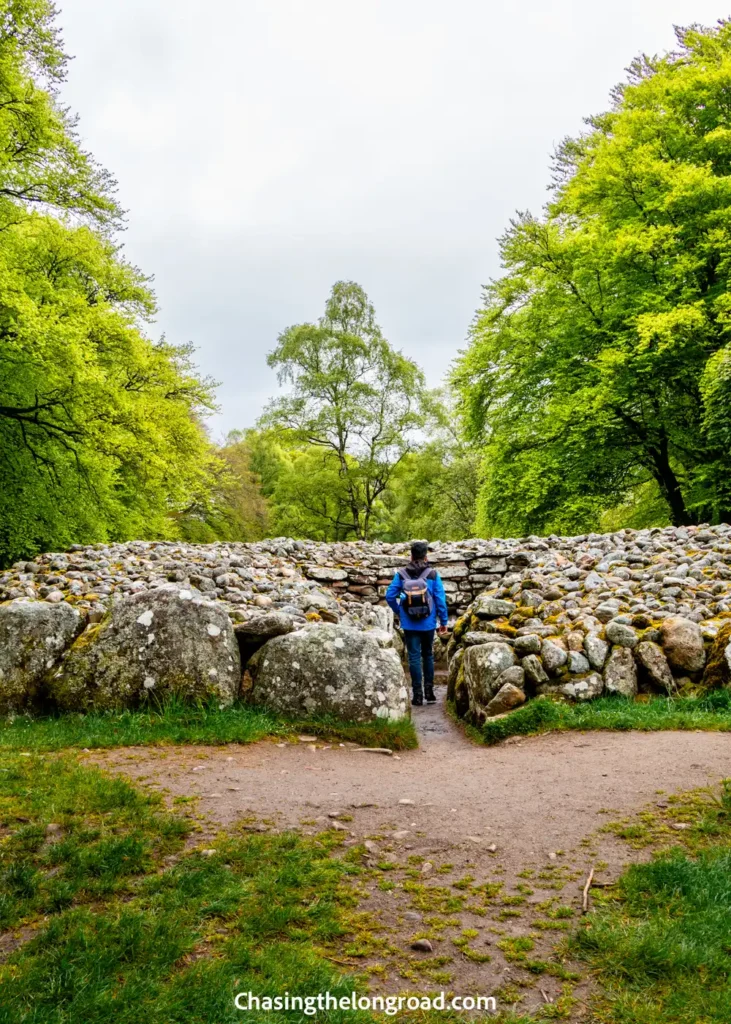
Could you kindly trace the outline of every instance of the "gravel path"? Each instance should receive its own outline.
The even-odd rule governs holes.
[[[529,855],[575,844],[597,826],[597,812],[609,809],[621,815],[642,808],[660,789],[668,793],[706,785],[731,774],[731,734],[707,732],[560,733],[514,740],[493,748],[474,746],[446,716],[440,704],[413,710],[421,748],[390,757],[337,746],[263,742],[249,746],[125,748],[94,756],[99,763],[124,767],[137,776],[143,770],[151,782],[166,786],[172,794],[199,795],[202,810],[216,823],[224,826],[247,814],[274,820],[280,828],[297,825],[318,806],[325,812],[360,804],[351,827],[358,835],[382,824],[385,815],[399,829],[416,827],[433,838],[455,842],[470,835],[499,844],[506,858],[522,861]]]
[[[708,785],[731,775],[731,734],[691,732],[553,734],[511,741],[494,748],[473,746],[447,717],[441,704],[414,712],[421,748],[391,756],[320,744],[261,742],[250,746],[127,748],[91,755],[94,761],[177,796],[195,796],[210,833],[196,839],[209,845],[215,829],[246,819],[252,828],[295,828],[308,835],[333,826],[347,832],[345,846],[371,839],[370,872],[360,878],[361,909],[372,914],[387,945],[376,955],[338,963],[385,968],[371,983],[372,990],[386,993],[450,989],[462,993],[498,994],[500,1007],[530,1012],[562,995],[559,978],[529,973],[505,957],[501,942],[529,934],[536,943],[531,957],[549,957],[561,932],[544,930],[547,907],[570,907],[577,919],[584,880],[592,865],[603,882],[612,881],[628,863],[651,855],[599,830],[606,823],[642,809],[667,806],[665,795]],[[428,887],[415,896],[406,884],[416,879],[456,895],[466,892],[462,880],[503,884],[501,893],[486,911],[471,912],[469,899],[463,908],[440,918],[431,913]],[[410,942],[423,933],[432,937],[437,967],[430,973],[430,954],[414,954]],[[590,982],[583,980],[573,990],[578,999],[571,1020],[584,1021]],[[463,929],[471,930],[470,949],[490,956],[489,962],[475,962],[458,951]],[[382,875],[378,865],[385,861],[398,868]],[[438,971],[447,971],[447,986]]]

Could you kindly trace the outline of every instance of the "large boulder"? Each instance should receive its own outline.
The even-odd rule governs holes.
[[[16,712],[32,706],[39,695],[43,679],[56,663],[63,652],[83,629],[84,621],[77,611],[67,602],[54,604],[32,600],[20,599],[0,605],[0,713]]]
[[[580,679],[575,679],[569,682],[546,684],[540,686],[537,691],[540,696],[546,696],[571,701],[582,702],[592,700],[601,696],[604,690],[604,680],[598,672],[593,672]]]
[[[408,696],[402,664],[394,648],[383,648],[371,633],[350,626],[315,624],[270,640],[249,661],[247,674],[250,678],[248,700],[291,715],[309,715],[330,714],[342,719],[363,722],[377,718],[401,719],[408,713]]]
[[[239,692],[241,671],[238,647],[229,617],[221,604],[194,597],[190,590],[170,585],[126,597],[114,604],[110,612],[99,624],[89,627],[70,648],[57,671],[48,678],[49,694],[60,709],[77,711],[119,709],[134,707],[152,698],[159,700],[172,696],[191,702],[215,701],[221,705],[230,705]]]
[[[475,715],[485,711],[488,705],[500,688],[505,680],[499,680],[503,673],[517,664],[518,660],[511,646],[500,642],[474,646],[466,648],[463,660],[464,679],[470,710]]]
[[[705,653],[703,637],[699,626],[696,622],[680,616],[670,616],[663,621],[660,628],[662,648],[672,669],[681,672],[697,673],[703,669],[705,662]]]
[[[472,607],[474,613],[478,619],[488,619],[504,617],[508,617],[516,610],[516,606],[513,602],[496,598],[487,594],[483,594],[477,598]]]
[[[525,703],[526,697],[523,689],[507,680],[500,688],[487,706],[486,713],[488,717],[492,717],[502,714],[504,714]],[[509,672],[513,670],[506,670]]]

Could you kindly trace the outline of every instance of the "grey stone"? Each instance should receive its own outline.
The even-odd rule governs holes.
[[[620,604],[619,600],[613,599],[608,599],[597,606],[595,613],[600,622],[607,623],[619,613],[620,608]]]
[[[568,661],[567,663],[568,671],[573,674],[581,675],[589,672],[591,666],[587,658],[583,653],[572,650],[568,652]]]
[[[584,587],[586,591],[593,591],[602,588],[605,583],[604,579],[599,574],[594,571],[590,571],[584,580]]]
[[[494,643],[467,648],[463,660],[464,677],[468,695],[470,708],[480,707],[485,708],[499,688],[498,679],[503,672],[517,663],[516,655],[508,644]]]
[[[604,667],[609,649],[608,643],[591,633],[585,636],[584,641],[584,648],[591,668],[601,671]]]
[[[643,641],[637,644],[634,653],[636,659],[643,668],[654,687],[668,694],[675,693],[676,684],[663,650],[658,644],[647,641]]]
[[[541,637],[536,634],[518,635],[514,642],[514,646],[517,656],[524,656],[530,654],[540,654],[542,644]]]
[[[503,617],[509,617],[516,610],[516,606],[513,602],[484,595],[481,595],[476,601],[473,607],[474,612],[477,617],[485,619]]]
[[[347,579],[348,575],[345,570],[338,568],[321,567],[317,566],[312,566],[307,568],[306,573],[308,577],[320,582],[330,582],[343,581]]]
[[[605,689],[608,694],[618,694],[632,698],[636,696],[638,691],[637,674],[634,658],[631,649],[624,647],[614,647],[610,654],[604,670],[604,677]]]
[[[553,694],[572,701],[582,702],[595,699],[601,696],[604,690],[604,681],[599,673],[594,672],[582,678],[549,687]]]
[[[224,706],[232,703],[239,691],[241,673],[239,653],[230,620],[221,604],[194,597],[190,590],[171,584],[160,588],[131,595],[117,602],[102,622],[88,628],[67,651],[58,669],[49,676],[48,692],[60,709],[77,711],[122,709],[136,706],[150,699],[160,700],[172,696],[191,701],[214,701]]]
[[[253,616],[242,622],[234,624],[234,632],[239,648],[242,666],[246,665],[255,652],[268,640],[276,636],[288,634],[296,628],[295,622],[292,616],[281,611],[273,611]]]
[[[661,644],[671,668],[680,671],[694,673],[702,670],[705,663],[705,651],[702,633],[697,623],[681,616],[670,616],[663,621],[660,628],[661,636]]]
[[[528,680],[536,686],[548,682],[548,677],[538,656],[534,654],[530,654],[523,658],[521,663],[524,670],[525,676]]]
[[[84,623],[78,612],[69,604],[21,599],[0,605],[0,713],[5,714],[31,708],[41,693],[44,679],[57,663],[63,652],[83,629]]]
[[[541,655],[544,668],[551,675],[557,674],[562,667],[566,665],[568,658],[567,652],[561,646],[549,639],[545,639],[542,644]]]
[[[637,644],[639,639],[637,632],[631,626],[618,621],[615,619],[609,622],[606,627],[606,638],[613,644],[620,646],[631,648]]]
[[[485,710],[488,717],[505,713],[526,702],[526,697],[522,688],[506,680],[488,704]],[[514,670],[510,668],[503,676]]]
[[[396,720],[405,716],[408,710],[405,679],[400,659],[394,650],[382,648],[371,635],[351,626],[318,624],[269,640],[251,659],[247,668],[252,682],[247,696],[250,701],[292,715],[330,714],[345,720],[372,721],[374,717]]]

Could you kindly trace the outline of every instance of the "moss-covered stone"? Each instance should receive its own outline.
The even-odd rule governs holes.
[[[721,627],[710,649],[702,681],[704,689],[731,688],[731,620]]]

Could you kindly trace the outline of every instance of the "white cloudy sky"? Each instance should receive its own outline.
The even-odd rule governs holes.
[[[538,208],[544,202],[550,152],[562,137],[580,130],[583,116],[606,108],[608,92],[635,54],[671,48],[674,24],[711,23],[729,13],[710,0],[615,0],[610,5],[582,0],[206,0],[59,0],[66,48],[74,57],[64,98],[80,115],[83,141],[119,179],[121,203],[130,211],[125,243],[127,256],[154,276],[161,309],[158,326],[171,340],[195,342],[201,367],[222,382],[215,432],[252,425],[277,383],[264,358],[285,325],[318,318],[333,281],[352,278],[366,287],[388,339],[424,365],[431,383],[438,384],[464,339],[484,282],[499,271],[495,240],[516,208]]]

